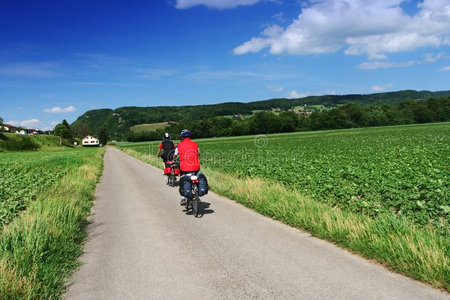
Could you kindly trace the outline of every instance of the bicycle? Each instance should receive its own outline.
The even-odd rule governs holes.
[[[189,211],[189,209],[192,209],[194,216],[197,217],[201,215],[201,211],[202,209],[200,204],[199,189],[199,180],[196,174],[192,173],[188,173],[187,176],[189,176],[190,182],[191,180],[192,197],[186,197],[186,210]]]
[[[168,175],[168,180],[167,184],[172,187],[174,187],[178,175],[180,174],[178,162],[171,161],[166,163],[170,166],[170,172]]]

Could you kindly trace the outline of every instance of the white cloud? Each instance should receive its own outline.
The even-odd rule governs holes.
[[[103,86],[108,84],[104,82],[88,81],[84,81],[82,82],[73,82],[74,85],[80,85],[97,86]]]
[[[432,63],[436,62],[441,59],[445,58],[446,56],[445,52],[441,52],[437,54],[436,55],[432,53],[428,53],[423,56],[423,62],[426,63]]]
[[[274,72],[270,73],[266,72],[251,71],[219,70],[201,70],[185,75],[188,77],[197,80],[207,81],[216,80],[226,80],[230,79],[237,80],[235,79],[244,80],[251,78],[266,80],[282,79],[291,78],[295,77],[295,74],[279,73]]]
[[[441,67],[440,71],[450,71],[450,66],[447,66],[442,68]]]
[[[150,68],[146,69],[141,69],[136,71],[141,74],[140,77],[147,79],[155,79],[163,77],[171,76],[175,75],[179,73],[179,71],[175,69],[155,69]]]
[[[49,63],[14,63],[16,64],[11,64],[0,66],[0,75],[13,76],[15,77],[18,76],[28,77],[45,78],[57,77],[61,75],[56,70],[55,72],[56,66]]]
[[[400,63],[385,61],[370,61],[368,62],[364,62],[358,65],[357,67],[361,69],[368,70],[380,69],[385,68],[389,68],[408,67],[420,63],[415,61],[399,62]]]
[[[239,6],[254,5],[262,0],[176,0],[175,8],[180,9],[185,9],[190,8],[196,6],[203,5],[210,8],[219,9],[226,9],[233,8]]]
[[[284,14],[285,13],[281,12],[279,13],[278,13],[272,16],[272,18],[273,18],[278,21],[281,22],[285,22],[284,15]]]
[[[291,99],[298,98],[303,98],[309,96],[306,94],[302,93],[298,93],[298,92],[294,90],[289,92],[287,98]]]
[[[5,123],[8,124],[18,127],[21,127],[29,129],[38,129],[46,131],[47,130],[53,130],[56,125],[62,123],[60,122],[54,121],[49,124],[51,125],[43,124],[40,120],[36,119],[32,119],[23,121],[12,120]]]
[[[38,97],[48,99],[50,100],[54,98],[55,96],[55,94],[43,94]]]
[[[77,110],[74,106],[69,106],[65,108],[58,107],[54,107],[49,109],[44,109],[44,112],[49,113],[55,114],[59,114],[73,112]]]
[[[382,92],[389,88],[393,87],[393,85],[391,84],[387,84],[383,85],[376,85],[372,86],[370,90],[374,92]]]
[[[20,122],[16,120],[11,120],[7,122],[3,122],[6,124],[12,125],[15,126],[19,126],[20,124]]]
[[[259,51],[268,47],[271,54],[280,54],[285,53],[297,55],[302,55],[322,53],[333,53],[343,49],[347,55],[365,55],[372,60],[386,59],[385,53],[409,51],[422,47],[450,45],[450,1],[434,0],[425,0],[418,5],[418,12],[411,17],[402,9],[401,4],[409,0],[315,0],[309,7],[305,7],[297,19],[290,25],[280,30],[280,26],[276,25],[269,27],[258,37],[254,37],[233,50],[235,54],[243,54]]]
[[[271,85],[270,85],[266,88],[268,89],[275,92],[281,92],[283,91],[283,87],[279,87]]]
[[[56,121],[52,121],[50,124],[50,126],[47,125],[42,128],[41,130],[47,131],[52,130],[54,129],[56,125],[60,124],[61,122]]]
[[[121,87],[125,86],[129,86],[129,84],[118,82],[108,82],[90,81],[80,81],[78,82],[72,82],[73,85],[78,85],[97,86],[119,86]]]
[[[32,128],[35,129],[40,127],[41,123],[38,119],[32,119],[28,120],[22,121],[19,123],[20,127],[28,128]]]
[[[411,60],[412,61],[398,62],[391,62],[387,60],[373,60],[364,62],[356,66],[361,69],[370,70],[385,68],[390,68],[409,67],[415,65],[433,63],[437,62],[437,61],[447,57],[446,52],[441,52],[437,54],[430,53],[424,54],[420,60],[415,61]]]
[[[125,58],[101,53],[73,53],[74,57],[82,64],[95,69],[109,68],[112,66],[117,66],[128,65],[133,62],[129,59]]]

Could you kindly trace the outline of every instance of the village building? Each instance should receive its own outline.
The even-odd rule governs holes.
[[[82,139],[82,145],[85,146],[100,146],[99,140],[96,138],[92,136],[88,135]]]
[[[7,124],[3,124],[3,126],[1,126],[1,131],[12,133],[14,133],[17,129],[18,128],[12,125]]]

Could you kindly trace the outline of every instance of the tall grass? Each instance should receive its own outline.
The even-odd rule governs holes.
[[[4,227],[0,235],[0,299],[52,299],[59,298],[64,288],[64,281],[78,265],[76,258],[82,254],[82,246],[83,240],[86,236],[85,228],[92,203],[95,188],[103,166],[102,160],[104,149],[100,149],[94,156],[84,158],[85,163],[74,171],[65,176],[62,181],[51,189],[39,195],[20,216],[14,219],[9,226]]]
[[[2,139],[0,139],[0,152],[1,150],[8,151],[31,151],[36,150],[40,148],[39,144],[35,142],[36,141],[29,136],[17,135],[16,136],[12,135],[5,135],[6,138]]]
[[[210,188],[217,193],[230,198],[264,215],[281,221],[288,225],[302,229],[309,232],[314,236],[328,240],[342,247],[367,258],[375,260],[392,270],[406,275],[412,278],[428,283],[437,288],[450,290],[450,240],[447,235],[438,234],[431,226],[419,228],[403,217],[392,214],[384,214],[376,218],[371,218],[364,215],[343,211],[313,200],[301,194],[296,189],[288,190],[285,186],[258,178],[250,178],[238,179],[234,176],[210,169],[201,168],[208,177]],[[156,167],[162,167],[161,160],[150,154],[141,153],[126,147],[123,151]]]
[[[295,190],[288,190],[280,184],[272,183],[256,178],[247,178],[243,180],[238,180],[232,176],[212,170],[203,170],[207,174],[211,188],[216,192],[232,199],[267,216],[281,221],[292,226],[303,229],[320,238],[325,239],[370,259],[374,259],[392,270],[428,283],[437,288],[444,288],[450,291],[450,241],[448,237],[437,233],[431,226],[424,228],[418,228],[405,218],[392,214],[385,214],[373,219],[363,215],[341,211],[303,196]]]

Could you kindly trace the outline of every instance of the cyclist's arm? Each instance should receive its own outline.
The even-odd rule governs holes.
[[[160,157],[162,148],[162,142],[159,147],[159,149],[157,153],[157,157]]]
[[[179,158],[178,146],[176,146],[173,158],[174,161],[177,160],[178,156]]]

